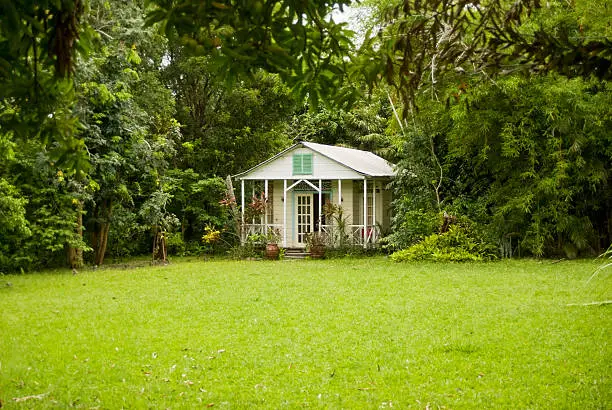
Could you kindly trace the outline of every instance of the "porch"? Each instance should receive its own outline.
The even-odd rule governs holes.
[[[388,181],[381,179],[365,179],[359,180],[314,180],[304,179],[262,180],[241,180],[242,238],[243,243],[251,235],[266,235],[273,232],[280,246],[296,248],[306,247],[309,234],[318,232],[328,247],[353,246],[371,247],[378,242],[383,232],[390,225],[390,193],[385,189]],[[250,211],[253,208],[259,208],[260,214],[253,216]],[[252,200],[247,204],[247,194],[250,190]]]
[[[343,230],[333,225],[320,225],[322,230],[314,232],[320,232],[327,247],[352,246],[366,246],[376,244],[380,238],[381,230],[379,225],[367,225],[364,230],[364,225],[349,225]],[[287,247],[283,239],[291,235],[287,234],[286,229],[283,224],[273,224],[249,223],[244,225],[243,232],[244,240],[252,235],[258,235],[265,236],[269,234],[270,230],[277,232],[280,239],[280,246]]]

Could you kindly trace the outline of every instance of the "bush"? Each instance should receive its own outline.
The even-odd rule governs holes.
[[[350,257],[366,257],[384,254],[384,250],[379,247],[371,247],[365,248],[360,245],[347,245],[340,247],[330,247],[326,248],[325,256],[327,260],[328,259]]]
[[[166,234],[166,243],[168,255],[179,256],[186,256],[186,244],[184,240],[181,232],[170,232]]]
[[[424,260],[446,262],[450,261],[454,262],[477,261],[489,260],[496,258],[495,246],[485,241],[480,241],[471,236],[468,228],[457,225],[452,225],[447,232],[440,234],[433,234],[427,237],[422,241],[406,249],[395,252],[391,255],[391,259],[396,262],[411,261],[422,261]]]
[[[239,244],[232,247],[227,251],[229,258],[235,260],[255,258],[262,258],[262,250],[261,246],[256,247],[253,242],[245,242],[243,245]]]
[[[394,221],[395,227],[392,233],[383,239],[382,243],[385,248],[396,249],[403,249],[415,244],[422,240],[426,237],[439,231],[443,218],[442,213],[434,211],[414,210],[409,210],[404,212],[403,216],[397,216]]]

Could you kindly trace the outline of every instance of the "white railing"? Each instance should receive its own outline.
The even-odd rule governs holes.
[[[245,224],[243,230],[245,238],[250,235],[267,235],[270,230],[273,230],[276,235],[282,238],[283,228],[283,224]]]
[[[376,225],[367,225],[364,230],[364,225],[350,225],[349,227],[353,241],[357,244],[361,245],[368,244],[373,244],[377,242],[380,235],[380,228]]]
[[[342,245],[358,245],[362,246],[377,243],[380,236],[380,231],[379,226],[373,225],[368,225],[366,229],[361,225],[348,225],[343,233],[336,225],[321,225],[321,231],[325,236],[325,241],[328,246],[332,247]],[[283,240],[284,230],[283,224],[244,224],[243,239],[245,240],[250,235],[266,235],[272,229],[277,236],[280,244]]]

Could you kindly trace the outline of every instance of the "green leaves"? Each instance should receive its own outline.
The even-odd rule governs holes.
[[[608,131],[612,120],[608,108],[612,102],[608,84],[580,79],[568,80],[559,76],[549,75],[528,80],[518,76],[499,79],[493,84],[470,84],[465,95],[470,102],[454,104],[447,109],[441,104],[431,104],[415,117],[416,129],[409,128],[404,160],[400,164],[405,171],[400,173],[397,182],[399,189],[410,201],[398,202],[398,215],[402,217],[422,208],[429,209],[434,192],[423,188],[430,180],[436,169],[427,155],[427,137],[432,136],[444,170],[442,199],[445,209],[458,215],[465,214],[479,223],[501,244],[514,240],[514,253],[518,242],[520,252],[541,256],[569,253],[574,255],[607,246],[612,233],[607,227],[600,209],[606,209],[610,192],[607,170],[611,160],[612,140]],[[398,232],[407,235],[408,230],[397,217],[396,226]]]
[[[272,73],[278,73],[292,88],[299,97],[309,97],[313,107],[332,96],[342,83],[344,68],[343,58],[349,51],[352,33],[341,24],[337,24],[325,18],[335,3],[348,4],[346,0],[338,2],[320,0],[307,2],[268,0],[262,0],[254,3],[235,0],[227,2],[199,2],[191,0],[183,0],[171,3],[161,0],[151,2],[157,6],[148,15],[147,24],[161,23],[167,35],[173,38],[179,38],[197,54],[211,56],[221,64],[227,77],[234,78],[240,75],[253,75],[260,67]]]

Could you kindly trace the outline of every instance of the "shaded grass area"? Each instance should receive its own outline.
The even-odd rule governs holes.
[[[249,261],[178,261],[169,266],[119,270],[88,271],[72,277],[67,271],[2,277],[13,286],[0,288],[0,399],[7,408],[200,408],[211,405],[215,408],[453,408],[612,408],[612,357],[609,342],[612,326],[610,306],[567,306],[596,298],[600,288],[584,285],[597,265],[584,261],[554,263],[525,260],[482,264],[395,264],[383,258],[346,260],[253,262]]]

